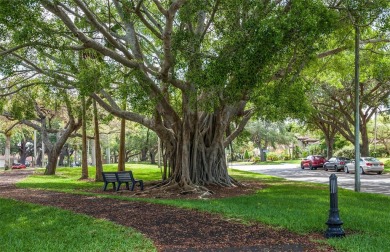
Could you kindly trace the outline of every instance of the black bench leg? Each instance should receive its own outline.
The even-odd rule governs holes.
[[[121,182],[118,182],[118,187],[117,185],[116,191],[119,191],[121,184]]]
[[[129,182],[125,182],[126,186],[126,189],[129,190]]]
[[[104,182],[103,191],[106,191],[107,189],[108,184],[111,183],[112,183],[114,192],[116,189],[116,187],[115,182]]]
[[[140,183],[139,184],[141,188],[142,191],[144,187],[143,185],[143,181],[141,180],[138,181],[132,182],[131,191],[133,191],[136,184],[136,183]]]

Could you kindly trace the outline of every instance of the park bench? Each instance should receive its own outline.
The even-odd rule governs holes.
[[[138,180],[134,179],[133,175],[131,171],[124,171],[122,172],[117,172],[115,173],[118,184],[116,189],[117,191],[119,190],[122,183],[125,183],[126,185],[126,189],[128,189],[129,191],[129,183],[131,183],[131,188],[130,190],[133,191],[135,186],[138,183],[140,186],[142,191],[144,187],[143,182],[143,180]]]
[[[132,183],[131,187],[131,191],[133,191],[135,186],[138,183],[143,191],[144,186],[143,185],[143,181],[134,179],[133,175],[131,171],[124,171],[122,172],[102,172],[104,185],[103,187],[103,191],[106,191],[108,184],[111,183],[113,184],[113,188],[116,192],[117,191],[119,190],[122,183],[126,183],[126,189],[130,190],[129,182],[130,183]]]
[[[108,184],[111,183],[113,184],[113,189],[116,190],[116,183],[117,181],[116,172],[102,172],[104,184],[103,189],[103,191],[106,191]]]

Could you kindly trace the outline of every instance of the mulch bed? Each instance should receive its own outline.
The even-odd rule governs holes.
[[[152,240],[159,251],[184,251],[188,252],[193,251],[334,251],[331,247],[314,242],[314,240],[323,240],[323,234],[313,234],[304,236],[292,233],[283,229],[276,229],[266,225],[255,223],[247,225],[231,220],[225,219],[218,215],[150,203],[124,201],[111,199],[62,193],[44,190],[19,189],[14,186],[15,181],[23,178],[33,172],[24,170],[0,173],[0,197],[9,198],[42,205],[52,206],[91,216],[108,220],[118,224],[136,229]],[[261,188],[261,184],[253,184],[249,187],[240,187],[232,189],[211,188],[215,193],[209,197],[220,197],[235,196],[253,192],[254,188]],[[131,192],[121,190],[120,194],[139,197],[150,197],[154,196],[158,198],[164,197],[173,198],[194,198],[194,195],[185,195],[174,193],[163,194]],[[112,191],[107,191],[107,194],[119,194]]]

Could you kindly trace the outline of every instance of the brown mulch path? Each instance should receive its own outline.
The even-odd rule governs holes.
[[[323,239],[322,234],[313,234],[308,236],[298,235],[282,229],[277,229],[258,223],[246,225],[233,221],[224,219],[217,215],[156,204],[140,202],[133,202],[89,196],[78,195],[42,190],[20,189],[15,187],[14,183],[33,172],[30,170],[20,170],[0,173],[0,197],[9,198],[42,205],[52,206],[91,216],[108,220],[118,224],[136,229],[152,240],[159,251],[184,251],[188,252],[193,251],[334,251],[331,247],[312,241]]]

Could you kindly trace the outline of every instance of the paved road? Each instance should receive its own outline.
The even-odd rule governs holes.
[[[303,170],[297,165],[286,164],[282,165],[247,165],[231,164],[230,167],[234,169],[259,173],[281,177],[289,180],[311,182],[327,184],[329,183],[329,176],[334,172],[338,178],[338,186],[347,189],[354,190],[355,182],[354,174],[347,174],[343,172],[325,171],[323,169],[313,170],[305,169]],[[390,195],[390,174],[383,174],[379,175],[375,174],[366,174],[361,176],[361,192],[379,193],[382,194]]]

